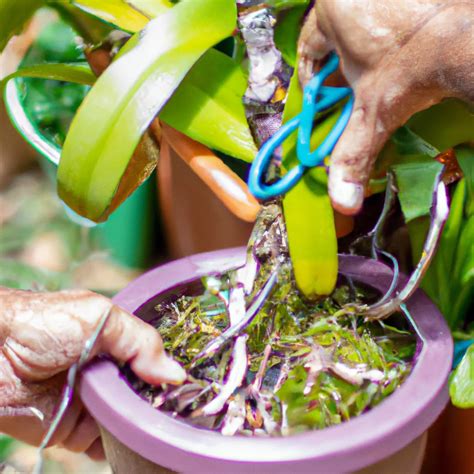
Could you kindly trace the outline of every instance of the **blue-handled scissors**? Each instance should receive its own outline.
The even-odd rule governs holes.
[[[264,143],[251,166],[248,182],[250,191],[258,198],[263,200],[272,198],[286,193],[295,186],[309,168],[322,165],[325,159],[332,151],[348,123],[352,111],[354,100],[352,88],[346,87],[333,87],[323,86],[325,79],[336,70],[339,64],[339,57],[333,52],[327,62],[321,69],[319,73],[315,75],[304,89],[304,94],[302,112],[282,126],[277,133]],[[298,128],[297,153],[298,165],[291,169],[279,180],[271,184],[265,184],[266,173],[275,150]],[[336,123],[330,132],[318,148],[311,152],[310,143],[314,120],[317,113],[321,112],[331,107],[346,98],[348,98]]]

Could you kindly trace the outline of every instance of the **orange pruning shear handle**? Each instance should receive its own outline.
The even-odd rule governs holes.
[[[213,192],[219,199],[234,215],[247,222],[251,222],[255,221],[260,206],[257,200],[250,192],[246,183],[219,158],[209,149],[203,145],[193,140],[176,130],[162,123],[162,139],[166,141],[173,149],[190,167],[195,173]]]

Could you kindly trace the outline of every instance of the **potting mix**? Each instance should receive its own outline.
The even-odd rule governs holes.
[[[399,386],[411,371],[416,347],[416,340],[405,319],[398,314],[385,321],[368,322],[364,320],[363,307],[379,297],[375,291],[342,277],[336,289],[330,296],[311,301],[304,298],[296,287],[286,244],[286,235],[282,217],[276,205],[270,205],[262,212],[250,242],[247,262],[244,268],[203,278],[201,289],[190,295],[168,296],[156,306],[152,322],[163,338],[166,350],[189,370],[187,381],[183,386],[151,386],[137,379],[126,366],[123,370],[135,390],[155,407],[197,426],[219,431],[225,435],[287,435],[310,429],[320,429],[346,421],[365,412],[379,403]],[[233,321],[243,317],[246,308],[259,292],[271,273],[277,271],[278,281],[273,291],[250,324],[239,333],[226,341],[208,357],[198,358],[203,349],[225,331]]]

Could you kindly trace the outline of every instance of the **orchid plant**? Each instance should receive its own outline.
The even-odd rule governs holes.
[[[46,6],[55,9],[81,36],[86,62],[37,64],[23,68],[3,80],[2,85],[17,76],[45,78],[88,85],[91,89],[75,114],[62,149],[57,178],[59,195],[75,212],[95,222],[104,221],[153,171],[159,154],[160,124],[165,124],[215,151],[248,163],[252,161],[260,144],[249,124],[249,114],[242,100],[247,91],[252,60],[244,33],[238,34],[238,9],[234,0],[23,0],[21,9],[16,0],[0,0],[0,52],[39,9]],[[450,100],[418,114],[396,132],[379,157],[369,193],[377,193],[385,188],[387,169],[393,169],[403,216],[410,235],[413,258],[420,254],[429,219],[435,184],[441,173],[452,183],[451,213],[434,262],[421,285],[444,313],[456,338],[467,341],[474,339],[474,329],[468,319],[474,291],[474,256],[469,243],[474,240],[474,116],[468,106],[458,101]],[[314,169],[283,200],[289,248],[298,287],[307,295],[329,295],[335,287],[337,274],[337,242],[333,213],[326,188],[325,169]],[[269,96],[265,107],[280,103],[284,121],[299,113],[302,93],[294,70],[297,60],[296,44],[302,19],[310,0],[267,0],[266,4],[276,21],[273,39],[284,69],[292,81],[281,81]],[[451,393],[458,406],[474,406],[473,376],[474,350],[471,345],[452,379]],[[318,118],[312,145],[321,141],[338,116],[338,108]],[[291,167],[295,159],[295,136],[282,149],[282,171]],[[234,44],[232,58],[215,47],[228,39]],[[99,68],[94,59],[100,51],[107,51],[109,62]]]

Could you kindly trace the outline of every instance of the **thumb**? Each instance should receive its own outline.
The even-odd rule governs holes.
[[[111,355],[119,361],[130,363],[132,370],[143,380],[151,384],[167,383],[180,384],[185,380],[186,374],[183,368],[175,361],[166,355],[161,338],[155,328],[136,317],[131,315],[114,304],[111,309],[110,313],[99,340],[97,350]]]

